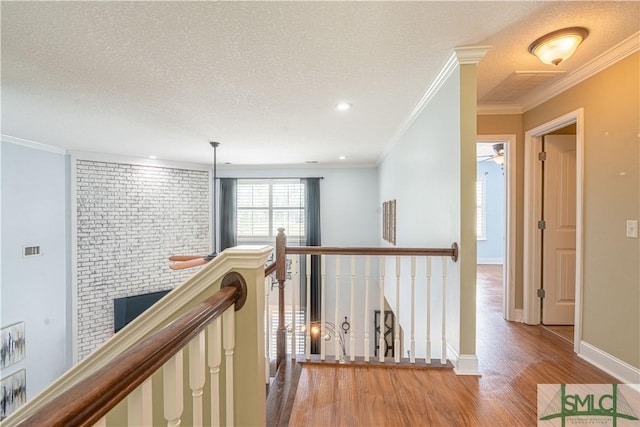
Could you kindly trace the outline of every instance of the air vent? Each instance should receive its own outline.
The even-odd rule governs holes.
[[[41,251],[41,247],[39,246],[24,246],[23,249],[23,256],[26,257],[40,256],[42,254]]]

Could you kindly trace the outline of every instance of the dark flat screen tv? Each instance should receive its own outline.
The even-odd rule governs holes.
[[[169,292],[169,290],[162,291],[114,299],[114,332],[117,332],[137,317],[143,312]]]

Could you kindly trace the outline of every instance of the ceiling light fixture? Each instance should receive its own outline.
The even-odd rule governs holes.
[[[558,65],[569,58],[575,51],[580,43],[587,37],[589,33],[587,29],[582,27],[571,27],[552,32],[541,37],[536,40],[529,46],[528,51],[539,58],[543,63],[553,65]]]
[[[150,155],[149,158],[152,159],[157,159],[157,156],[153,155]]]
[[[340,111],[345,111],[351,108],[352,106],[352,104],[346,102],[342,102],[336,105],[336,109]]]
[[[346,156],[345,155],[341,155],[340,157],[339,155],[339,160],[346,160]]]

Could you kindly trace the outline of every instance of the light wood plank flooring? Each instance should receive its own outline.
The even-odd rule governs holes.
[[[537,383],[612,383],[616,380],[588,364],[573,353],[571,344],[541,327],[506,322],[502,316],[501,266],[481,266],[478,273],[478,293],[477,350],[482,376],[456,376],[453,371],[381,368],[337,368],[329,366],[303,366],[289,424],[296,426],[536,426],[536,409]]]

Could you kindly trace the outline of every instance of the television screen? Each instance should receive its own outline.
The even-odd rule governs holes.
[[[169,292],[169,290],[162,291],[114,299],[114,332],[117,332],[133,320]]]

